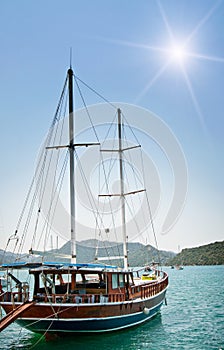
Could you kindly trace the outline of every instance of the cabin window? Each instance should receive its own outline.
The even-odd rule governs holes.
[[[119,274],[119,287],[124,287],[124,275],[123,274]]]
[[[100,278],[99,280],[99,275],[97,274],[85,274],[85,280],[88,282],[99,282]]]
[[[71,276],[68,274],[59,274],[57,275],[56,276],[55,281],[55,285],[61,285],[69,283],[71,279]]]
[[[43,288],[51,286],[54,284],[53,280],[53,276],[50,274],[41,274],[40,277],[41,277],[40,280],[40,287]]]
[[[124,275],[122,274],[112,274],[112,289],[116,289],[120,287],[120,288],[124,287]]]
[[[112,274],[112,289],[117,289],[118,287],[118,278],[117,274]]]
[[[75,275],[76,277],[76,281],[79,282],[83,281],[83,277],[82,274],[79,273]]]

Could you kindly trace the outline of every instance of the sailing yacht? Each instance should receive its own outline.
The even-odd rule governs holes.
[[[98,257],[91,263],[82,262],[77,259],[75,171],[76,149],[82,147],[99,147],[100,142],[82,143],[76,143],[75,136],[74,106],[73,99],[74,81],[76,77],[71,67],[67,71],[66,79],[63,91],[68,88],[68,96],[63,92],[60,99],[55,117],[50,129],[52,133],[58,118],[58,112],[60,108],[60,103],[68,98],[69,124],[69,139],[67,144],[54,144],[54,138],[49,137],[44,149],[44,154],[51,152],[57,152],[62,149],[66,149],[68,153],[70,198],[70,232],[71,252],[70,261],[60,262],[54,262],[44,261],[42,256],[40,261],[27,259],[21,262],[22,255],[18,255],[17,261],[1,265],[0,269],[6,271],[8,282],[6,287],[1,287],[0,304],[6,315],[0,320],[0,332],[14,321],[21,326],[31,331],[42,334],[95,333],[115,331],[138,325],[148,321],[159,312],[164,302],[168,285],[168,275],[159,268],[153,268],[153,276],[148,276],[150,268],[147,273],[144,268],[135,269],[129,266],[128,259],[128,249],[126,221],[126,197],[145,192],[145,189],[138,189],[128,192],[124,185],[124,153],[133,148],[124,146],[122,136],[123,125],[121,108],[117,108],[116,113],[117,122],[118,148],[111,150],[100,148],[101,153],[112,151],[118,154],[119,193],[108,192],[99,194],[99,198],[108,200],[114,196],[119,199],[120,215],[123,246],[119,256]],[[24,283],[18,276],[18,270],[28,271],[29,277]],[[38,219],[34,226],[35,235],[39,224],[41,208],[37,207]],[[18,246],[19,236],[19,228],[11,238]],[[38,181],[44,190],[46,182],[39,177]],[[39,173],[41,177],[45,172],[41,164]],[[29,237],[29,233],[24,235],[22,231],[22,241]],[[34,256],[34,251],[32,246],[29,250],[29,255]],[[111,260],[117,262],[120,258],[123,265],[118,265]],[[101,219],[97,220],[97,228]],[[60,185],[53,184],[57,189]],[[53,195],[52,201],[56,200]],[[105,231],[110,232],[106,227]],[[23,243],[19,246],[23,248]]]

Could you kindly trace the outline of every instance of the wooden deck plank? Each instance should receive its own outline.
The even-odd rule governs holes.
[[[3,330],[17,319],[24,311],[28,309],[33,305],[35,304],[35,301],[30,301],[32,302],[26,302],[18,306],[5,316],[1,319],[0,324],[0,332]]]

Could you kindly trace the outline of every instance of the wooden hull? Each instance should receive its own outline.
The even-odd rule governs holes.
[[[83,304],[73,304],[69,303],[61,304],[55,304],[37,303],[24,313],[15,321],[20,325],[34,332],[41,333],[47,332],[56,334],[65,332],[84,333],[93,333],[113,331],[122,329],[140,324],[150,319],[158,313],[164,301],[166,290],[163,291],[152,297],[143,300],[137,299],[137,300],[113,303]],[[2,302],[1,305],[8,314],[11,311],[13,307],[12,303],[8,302]]]

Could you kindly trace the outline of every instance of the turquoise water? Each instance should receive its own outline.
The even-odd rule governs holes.
[[[170,281],[170,285],[167,295],[167,306],[163,306],[161,312],[155,318],[143,325],[124,331],[109,334],[93,336],[75,336],[67,338],[51,340],[47,341],[39,335],[36,335],[20,328],[15,323],[9,327],[0,334],[0,349],[37,349],[46,350],[71,349],[90,350],[94,349],[107,350],[128,350],[149,349],[153,350],[174,349],[215,350],[224,349],[224,266],[199,266],[197,267],[185,267],[184,270],[178,270],[164,269],[169,273]]]

